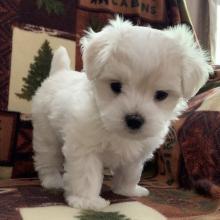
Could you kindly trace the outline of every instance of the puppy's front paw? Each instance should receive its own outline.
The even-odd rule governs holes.
[[[51,174],[46,176],[46,175],[40,178],[41,180],[41,184],[44,188],[49,189],[62,189],[63,187],[63,181],[62,177],[60,173],[53,173],[55,174]]]
[[[100,197],[89,198],[85,198],[74,196],[68,196],[66,199],[67,202],[69,206],[76,208],[92,210],[100,210],[104,208],[110,204],[110,202],[109,201],[104,199]]]
[[[135,187],[131,188],[126,187],[118,189],[114,189],[114,191],[113,189],[114,193],[126,196],[133,197],[133,196],[137,197],[148,196],[149,194],[149,190],[141,186],[137,185]]]

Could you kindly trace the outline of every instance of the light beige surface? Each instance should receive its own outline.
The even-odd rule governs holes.
[[[75,42],[73,41],[51,36],[46,33],[41,33],[22,30],[14,26],[13,31],[13,43],[11,65],[11,73],[9,93],[9,101],[8,110],[14,111],[18,111],[24,113],[31,113],[31,103],[23,99],[18,98],[14,93],[20,93],[22,87],[24,82],[23,82],[22,78],[27,76],[29,68],[30,63],[33,63],[34,58],[37,54],[37,52],[43,43],[46,39],[50,42],[50,46],[55,49],[62,45],[62,46],[66,47],[68,52],[71,59],[73,70],[75,67]]]
[[[20,209],[21,217],[22,215],[23,220],[46,220],[50,219],[57,220],[74,220],[78,219],[79,220],[80,219],[75,217],[80,214],[80,210],[72,208],[65,206],[51,206],[49,207],[28,208],[24,208]],[[125,215],[132,220],[147,220],[145,219],[154,220],[166,220],[166,218],[161,214],[155,210],[142,204],[138,202],[126,202],[124,203],[120,203],[111,205],[104,209],[103,212],[120,212],[120,214],[124,214]]]
[[[217,88],[216,90],[219,91],[207,97],[201,105],[197,110],[198,111],[220,111],[220,89]]]

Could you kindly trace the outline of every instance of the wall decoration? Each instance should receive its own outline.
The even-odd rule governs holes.
[[[34,57],[34,62],[30,64],[30,66],[27,77],[23,77],[22,79],[24,83],[20,93],[16,93],[16,95],[20,98],[30,101],[38,88],[44,80],[46,78],[49,76],[50,68],[53,55],[52,50],[50,46],[49,41],[45,40],[38,52],[38,55]]]
[[[13,33],[11,65],[10,83],[9,90],[8,110],[13,111],[17,111],[22,113],[31,114],[31,97],[42,80],[48,74],[49,62],[51,58],[51,53],[48,48],[44,48],[49,56],[49,60],[46,59],[45,58],[45,52],[41,51],[40,49],[45,42],[45,39],[49,44],[51,49],[53,50],[57,49],[61,45],[67,48],[69,54],[71,58],[72,66],[73,70],[75,67],[75,42],[71,40],[59,37],[60,32],[48,29],[43,28],[39,30],[34,26],[26,26],[23,28],[17,27],[13,27]],[[40,69],[45,68],[47,73],[44,73],[36,69],[36,62],[38,59],[38,64],[46,61],[46,67],[40,67]],[[35,85],[30,85],[29,82],[33,80],[35,83]],[[37,78],[28,76],[30,73],[35,75]],[[27,79],[25,84],[24,79]],[[20,94],[20,99],[17,95]],[[36,81],[40,80],[37,84],[36,82]],[[26,99],[23,97],[26,96]]]
[[[5,0],[0,2],[0,61],[2,65],[0,67],[0,110],[9,110],[30,113],[30,103],[19,100],[15,93],[21,93],[20,88],[22,88],[22,78],[27,76],[29,64],[33,62],[34,53],[36,55],[37,51],[45,40],[49,41],[52,49],[55,49],[61,45],[68,47],[68,51],[72,59],[72,67],[75,68],[75,13],[77,1],[67,0],[36,0],[32,1],[28,0]],[[27,35],[31,36],[28,39]],[[23,70],[19,72],[22,68]]]

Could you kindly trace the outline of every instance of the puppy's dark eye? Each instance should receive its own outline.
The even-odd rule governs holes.
[[[164,91],[160,90],[158,90],[157,92],[156,90],[155,97],[154,95],[155,100],[159,101],[163,101],[164,100],[168,97],[168,93]]]
[[[116,94],[120,94],[121,93],[122,85],[119,81],[113,81],[115,82],[111,82],[110,85],[112,91]]]

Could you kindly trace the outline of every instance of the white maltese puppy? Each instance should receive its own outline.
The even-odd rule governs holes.
[[[171,120],[175,119],[186,106],[186,101],[195,94],[208,78],[211,68],[203,51],[197,47],[190,30],[185,26],[179,26],[162,31],[147,27],[134,26],[129,22],[118,17],[97,33],[90,31],[81,39],[83,58],[84,72],[79,73],[70,69],[70,61],[66,50],[62,47],[55,52],[52,62],[50,76],[44,81],[33,99],[33,124],[34,128],[33,141],[35,166],[42,184],[46,188],[64,188],[66,201],[72,207],[88,209],[102,209],[110,203],[100,196],[103,178],[103,168],[108,167],[114,172],[112,187],[113,192],[127,196],[147,196],[150,192],[145,188],[138,185],[144,162],[152,157],[152,153],[162,144],[167,133]]]

